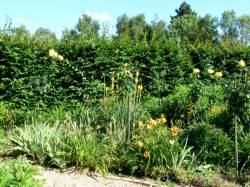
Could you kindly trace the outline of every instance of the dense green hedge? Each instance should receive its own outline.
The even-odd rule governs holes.
[[[111,86],[111,79],[112,75],[121,72],[125,63],[129,64],[132,71],[139,70],[141,77],[139,81],[143,84],[146,93],[157,96],[164,96],[172,90],[176,84],[189,82],[193,67],[196,67],[202,71],[201,75],[204,81],[212,81],[206,72],[208,67],[213,67],[218,71],[223,71],[224,78],[230,78],[230,74],[236,71],[235,66],[235,62],[242,58],[246,61],[250,61],[250,48],[242,46],[216,46],[203,44],[198,46],[180,47],[178,43],[170,40],[160,43],[159,42],[150,44],[142,43],[133,44],[124,42],[118,40],[100,39],[93,40],[79,39],[62,40],[53,45],[44,43],[42,45],[28,38],[18,38],[1,34],[0,37],[0,93],[2,101],[9,101],[16,107],[26,106],[27,107],[33,107],[39,104],[51,106],[63,101],[68,103],[77,102],[88,102],[90,98],[99,98],[103,96],[104,83]],[[49,57],[48,51],[53,48],[65,58],[63,62],[56,61]]]

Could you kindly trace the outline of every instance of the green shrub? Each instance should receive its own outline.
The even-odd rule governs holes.
[[[224,103],[224,90],[222,86],[215,84],[211,84],[213,85],[202,85],[201,89],[200,87],[201,92],[199,97],[198,98],[196,104],[195,102],[195,106],[197,118],[198,121],[205,121],[209,120],[208,117],[209,117],[208,114],[209,111],[213,106],[218,105],[222,106]]]
[[[233,142],[227,134],[225,133],[220,129],[216,128],[213,126],[204,122],[202,123],[194,124],[186,129],[184,132],[184,137],[189,137],[188,145],[192,146],[195,148],[193,150],[198,154],[200,161],[203,162],[216,165],[220,165],[224,167],[225,168],[232,166],[234,155],[233,146]]]
[[[163,113],[167,115],[167,117],[169,120],[169,122],[173,122],[175,125],[175,121],[180,120],[182,120],[186,122],[191,118],[190,113],[191,108],[190,104],[189,95],[191,89],[190,86],[186,85],[178,85],[171,94],[164,98],[162,102]]]
[[[153,117],[153,118],[157,118],[159,116],[163,113],[164,113],[163,100],[164,99],[148,95],[146,96],[144,96],[142,101],[141,104],[142,108],[145,110],[146,114]]]

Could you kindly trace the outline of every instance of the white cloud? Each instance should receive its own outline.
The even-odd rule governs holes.
[[[28,22],[29,21],[23,18],[19,17],[18,18],[14,18],[14,20],[16,23],[23,24],[27,24]]]
[[[108,21],[112,20],[112,17],[105,13],[98,13],[87,11],[86,14],[92,18],[92,19],[102,21]]]

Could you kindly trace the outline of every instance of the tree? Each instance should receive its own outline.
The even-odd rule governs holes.
[[[195,15],[191,14],[189,14],[181,17],[175,18],[170,26],[170,30],[172,35],[172,37],[180,38],[182,42],[187,43],[192,43],[198,42],[202,43],[209,42],[213,42],[217,35],[217,31],[215,21],[216,23],[216,19],[212,18],[211,16],[207,15],[204,17],[199,17]]]
[[[182,17],[186,15],[197,15],[196,12],[194,12],[191,8],[189,4],[184,1],[184,3],[183,1],[179,8],[175,10],[175,11],[177,15],[175,16],[171,16],[171,22],[170,20],[171,24],[174,20],[174,19]]]
[[[193,15],[186,15],[184,16],[175,18],[170,26],[171,33],[173,38],[179,38],[184,42],[190,43],[194,43],[198,36],[198,24],[199,20],[197,16]]]
[[[141,41],[145,39],[146,39],[146,31],[150,31],[149,30],[147,27],[148,25],[146,21],[145,22],[145,18],[144,14],[140,14],[136,16],[131,18],[129,21],[129,34],[131,39],[135,41]]]
[[[121,38],[125,40],[138,41],[144,41],[147,39],[147,35],[150,38],[149,36],[152,31],[150,27],[146,22],[144,14],[140,14],[130,18],[125,15],[123,15],[118,18],[116,26],[117,30],[118,38]]]
[[[248,45],[249,43],[250,45],[250,16],[246,15],[244,16],[242,16],[238,17],[238,21],[239,33],[240,38],[241,42],[242,42]]]
[[[31,34],[30,33],[26,28],[24,25],[22,25],[18,27],[12,29],[11,36],[14,40],[19,40],[23,42],[29,42],[31,38]]]
[[[127,38],[128,40],[129,36],[129,20],[128,16],[124,14],[125,15],[121,15],[123,16],[118,17],[116,26],[117,30],[118,37],[123,38]]]
[[[239,35],[238,30],[238,20],[236,16],[236,14],[233,10],[229,10],[222,13],[222,16],[220,22],[220,26],[222,31],[222,35],[221,37],[223,42],[235,43],[236,42]]]
[[[95,20],[94,20],[89,16],[85,14],[81,17],[83,18],[79,18],[78,22],[75,27],[75,30],[78,35],[82,35],[83,36],[93,38],[91,37],[97,38],[99,35],[100,26],[98,22]]]
[[[156,41],[160,41],[165,39],[168,35],[167,29],[166,22],[162,20],[158,20],[156,17],[156,19],[152,21],[151,26],[153,33],[152,40]]]
[[[49,30],[44,28],[38,28],[33,35],[32,38],[35,43],[39,43],[39,44],[43,45],[45,44],[49,46],[53,46],[56,42],[57,40],[56,35]]]
[[[0,31],[8,35],[12,33],[13,31],[12,20],[8,17],[7,16],[4,24],[4,25],[2,29],[0,29]]]
[[[200,42],[213,42],[218,40],[218,33],[217,28],[218,26],[217,19],[212,17],[212,16],[207,14],[203,17],[200,18],[198,22],[198,30],[199,36],[198,38]]]

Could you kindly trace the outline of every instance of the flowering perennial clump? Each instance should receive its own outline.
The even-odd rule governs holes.
[[[164,114],[161,114],[160,118],[156,119],[152,119],[152,118],[148,121],[149,122],[145,124],[141,121],[138,122],[138,125],[140,129],[143,129],[145,126],[147,129],[151,129],[156,126],[161,124],[165,124],[167,122],[166,118]]]

